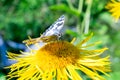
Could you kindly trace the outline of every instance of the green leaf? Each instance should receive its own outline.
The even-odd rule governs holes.
[[[69,34],[75,37],[79,36],[78,35],[78,33],[71,30],[66,30],[66,34]]]
[[[112,72],[111,74],[110,72],[110,77],[106,77],[105,75],[106,80],[120,80],[120,72]]]
[[[64,11],[68,13],[76,16],[77,17],[81,16],[80,15],[80,11],[79,13],[78,10],[74,8],[75,9],[70,9],[67,5],[63,4],[59,4],[61,5],[56,5],[50,6],[50,9],[53,10]]]
[[[0,80],[6,80],[6,78],[4,74],[0,72]]]

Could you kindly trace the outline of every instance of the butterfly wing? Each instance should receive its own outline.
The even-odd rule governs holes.
[[[54,41],[58,39],[59,39],[59,38],[61,35],[61,30],[63,27],[65,19],[64,15],[62,15],[59,19],[52,24],[42,35],[38,38],[31,39],[31,38],[28,40],[24,40],[23,43],[25,43],[29,45],[32,44],[40,42],[40,41],[45,42]]]
[[[56,20],[58,21],[55,21],[44,33],[40,36],[43,37],[55,35],[59,37],[60,37],[62,28],[63,28],[64,23],[65,19],[65,16],[63,14],[61,17]]]

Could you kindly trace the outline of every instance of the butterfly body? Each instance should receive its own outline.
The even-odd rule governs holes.
[[[24,40],[23,43],[26,43],[28,45],[37,43],[42,42],[48,43],[47,42],[59,40],[59,39],[61,36],[61,31],[63,27],[65,18],[64,19],[64,15],[62,15],[59,19],[48,28],[40,37],[32,39],[31,38],[28,40]]]

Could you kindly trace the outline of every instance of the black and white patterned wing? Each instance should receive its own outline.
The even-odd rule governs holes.
[[[61,36],[61,31],[63,27],[65,19],[65,16],[63,14],[58,20],[57,18],[57,22],[56,20],[44,33],[39,37],[45,37],[55,35],[59,37]]]

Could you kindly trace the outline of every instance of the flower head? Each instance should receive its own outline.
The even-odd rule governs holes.
[[[87,37],[87,38],[75,45],[73,44],[74,42],[74,40],[70,42],[58,40],[59,41],[52,41],[47,43],[43,46],[41,47],[37,50],[30,49],[30,52],[22,52],[22,54],[18,56],[19,55],[15,55],[12,53],[8,53],[9,58],[16,60],[18,62],[8,67],[8,68],[12,69],[11,70],[8,75],[9,79],[16,77],[19,80],[53,80],[51,79],[60,80],[66,80],[70,79],[75,80],[82,80],[82,78],[78,72],[79,71],[81,71],[87,75],[91,78],[95,80],[103,80],[105,79],[101,76],[100,76],[98,72],[100,72],[106,75],[108,75],[105,73],[110,71],[110,67],[109,56],[102,58],[100,55],[108,48],[104,48],[96,50],[90,50],[86,48],[92,46],[93,46],[97,44],[98,43],[89,44],[85,43],[91,38],[92,35],[91,35]],[[26,54],[28,55],[23,55]],[[87,45],[84,45],[85,44]]]
[[[108,3],[106,7],[108,10],[109,8],[110,13],[111,12],[113,17],[114,17],[117,22],[120,17],[120,2],[114,1],[116,0],[110,0],[112,1]]]

